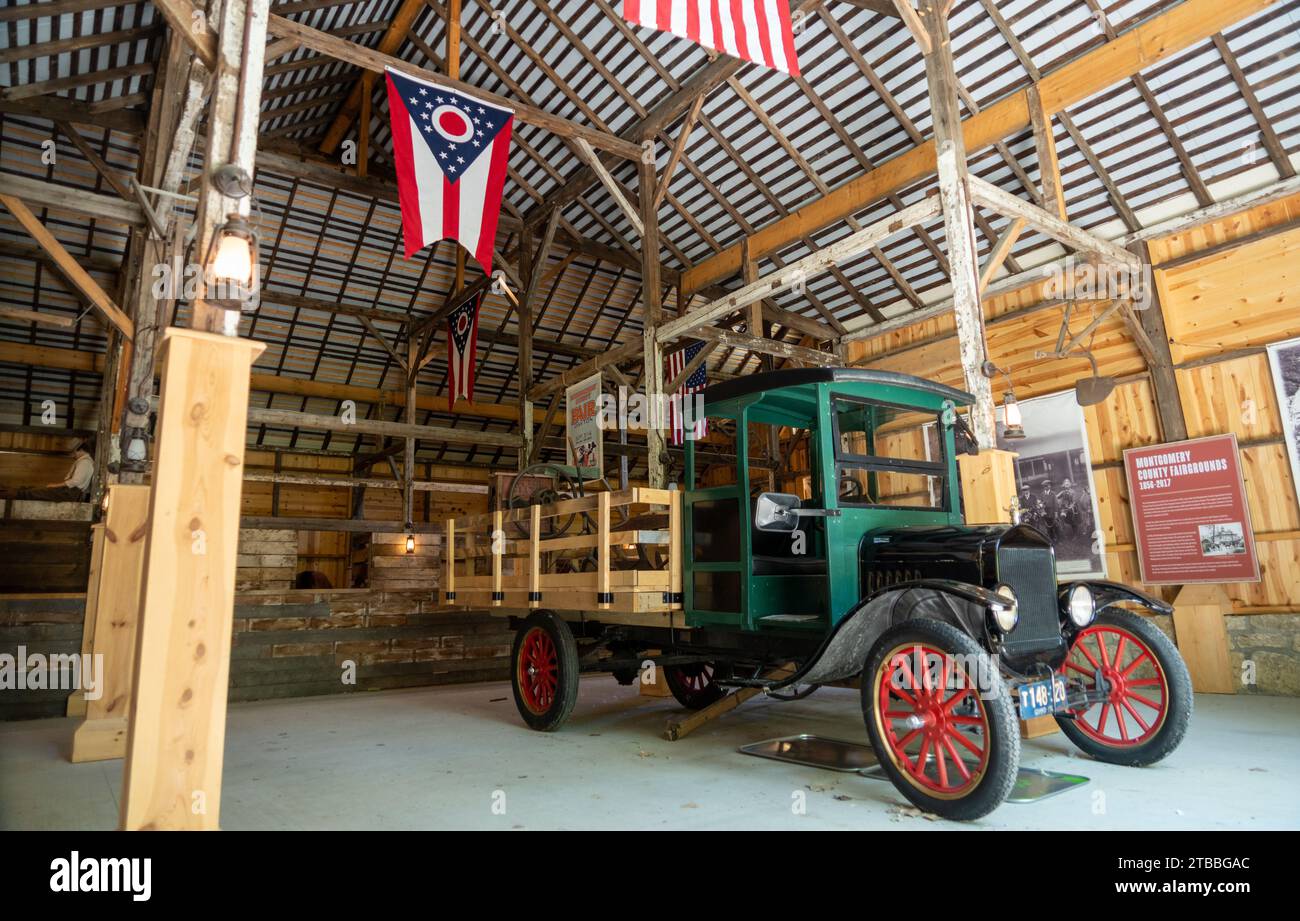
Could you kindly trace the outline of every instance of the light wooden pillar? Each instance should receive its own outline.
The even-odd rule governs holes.
[[[101,564],[98,568],[96,589],[97,609],[92,632],[90,654],[96,658],[100,676],[99,697],[85,702],[85,718],[74,733],[71,760],[77,762],[123,758],[126,752],[128,722],[133,678],[147,528],[150,487],[142,485],[115,484],[108,487],[107,512],[103,531]]]
[[[1017,495],[1014,460],[1018,455],[1014,452],[998,449],[984,449],[977,455],[958,455],[958,464],[966,525],[1011,523],[1011,506]]]
[[[251,365],[265,346],[245,339],[175,328],[165,332],[157,446],[143,574],[143,593],[122,800],[121,823],[124,829],[214,829],[218,828],[236,563]]]
[[[929,47],[924,56],[936,146],[938,179],[953,287],[953,305],[965,386],[976,399],[971,411],[972,429],[981,448],[996,447],[996,423],[991,383],[982,370],[986,359],[983,317],[979,289],[979,272],[972,200],[968,183],[967,162],[947,17],[948,2],[944,0],[921,0],[920,17],[929,38]]]
[[[1237,688],[1230,661],[1225,616],[1231,613],[1232,603],[1221,584],[1200,583],[1184,585],[1176,597],[1173,618],[1177,645],[1190,673],[1194,692],[1201,693],[1234,694]]]
[[[102,522],[92,526],[92,543],[87,588],[83,612],[83,633],[80,652],[84,656],[90,654],[93,646],[94,632],[98,603],[99,575],[103,552],[103,538],[104,526]],[[70,696],[67,703],[66,717],[85,717],[87,704],[83,691],[79,689]]]
[[[664,459],[666,455],[665,427],[668,423],[663,405],[663,348],[656,336],[661,317],[661,279],[657,212],[654,206],[657,181],[654,162],[639,162],[639,192],[644,233],[641,241],[643,322],[644,326],[643,351],[644,371],[642,375],[651,412],[646,432],[648,484],[651,488],[664,488],[667,484]]]

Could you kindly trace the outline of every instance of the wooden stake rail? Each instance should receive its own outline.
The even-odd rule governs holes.
[[[486,609],[503,614],[545,608],[564,614],[587,614],[611,622],[661,626],[682,626],[671,617],[682,610],[681,492],[638,487],[516,509],[446,521],[444,594],[448,605]],[[664,527],[618,528],[619,523],[648,515],[662,516]],[[571,521],[563,534],[553,531]]]

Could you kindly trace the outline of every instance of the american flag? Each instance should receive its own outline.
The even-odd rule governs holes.
[[[799,72],[788,0],[623,0],[623,18],[628,22],[690,39],[710,49],[798,76]]]
[[[513,123],[513,111],[389,68],[386,73],[393,144],[406,259],[430,243],[449,238],[457,240],[476,260],[486,273],[490,274]]]
[[[672,444],[681,445],[686,437],[682,408],[684,406],[693,423],[690,440],[702,440],[707,434],[707,418],[702,413],[696,419],[694,409],[695,401],[690,399],[690,395],[703,391],[707,385],[705,363],[701,364],[682,384],[676,394],[681,399],[670,401],[669,410]],[[703,347],[704,343],[696,342],[665,357],[665,376],[670,381],[678,376]]]

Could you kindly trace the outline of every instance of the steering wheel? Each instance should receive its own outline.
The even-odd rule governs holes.
[[[861,482],[850,476],[844,476],[840,478],[838,498],[845,499],[859,499],[865,496]]]

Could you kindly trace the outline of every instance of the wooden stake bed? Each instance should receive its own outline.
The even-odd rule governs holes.
[[[552,610],[569,620],[597,619],[606,623],[683,628],[681,492],[637,487],[522,508],[446,521],[444,601],[451,606],[480,609],[506,616],[536,609]]]

